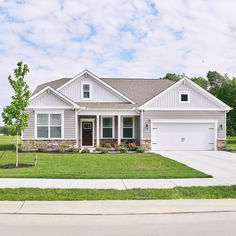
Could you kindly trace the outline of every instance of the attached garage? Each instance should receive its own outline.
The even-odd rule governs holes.
[[[217,121],[213,120],[151,120],[151,148],[153,151],[160,150],[216,150]]]

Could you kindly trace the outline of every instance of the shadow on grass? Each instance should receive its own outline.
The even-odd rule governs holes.
[[[0,169],[9,169],[20,168],[24,168],[31,167],[34,165],[28,164],[18,164],[18,166],[17,168],[15,164],[5,164],[7,165],[0,166]]]
[[[13,144],[0,144],[0,151],[14,150],[15,150],[15,145]]]

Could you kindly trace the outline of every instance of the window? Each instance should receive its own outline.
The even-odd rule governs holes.
[[[189,93],[187,92],[181,92],[180,95],[180,102],[183,103],[188,103],[189,101]]]
[[[61,132],[62,134],[61,119],[61,114],[37,114],[37,138],[60,138],[62,137]]]
[[[113,138],[113,117],[103,117],[102,120],[102,133],[103,138]]]
[[[133,138],[133,117],[123,117],[123,138]]]
[[[83,98],[86,99],[90,99],[90,84],[83,84]]]
[[[83,129],[91,129],[91,123],[83,123]]]

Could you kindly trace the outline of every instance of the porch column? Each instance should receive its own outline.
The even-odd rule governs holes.
[[[100,124],[99,119],[99,115],[96,115],[96,145],[98,148],[100,143],[99,136],[99,129],[100,131],[99,122]]]
[[[118,145],[120,145],[121,141],[121,116],[120,115],[116,116],[118,117]]]
[[[143,110],[141,110],[140,117],[140,141],[142,141],[143,137]]]

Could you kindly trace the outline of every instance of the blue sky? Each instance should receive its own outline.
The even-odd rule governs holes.
[[[188,76],[205,76],[209,70],[216,70],[221,73],[226,73],[230,76],[236,76],[236,16],[235,12],[236,6],[236,0],[157,0],[117,0],[113,1],[107,0],[25,0],[10,1],[0,0],[0,110],[9,103],[12,91],[8,83],[7,77],[13,70],[19,60],[22,60],[30,66],[30,73],[26,79],[32,91],[38,84],[63,77],[72,77],[87,68],[100,77],[138,77],[157,78],[163,76],[168,72],[180,74],[184,73]]]

